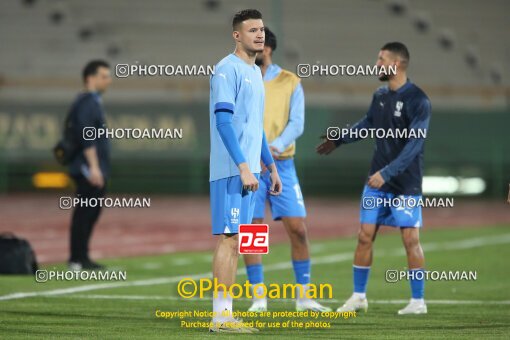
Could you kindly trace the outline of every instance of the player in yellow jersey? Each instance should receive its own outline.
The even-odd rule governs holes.
[[[262,171],[259,183],[259,189],[255,194],[255,208],[252,223],[257,224],[263,223],[266,199],[270,203],[273,219],[282,221],[289,236],[291,244],[292,263],[295,275],[296,283],[303,285],[306,291],[310,282],[311,267],[307,233],[305,222],[306,212],[304,202],[294,164],[295,141],[304,131],[304,94],[300,79],[293,73],[282,69],[277,65],[272,63],[272,54],[277,45],[275,36],[266,26],[265,31],[265,44],[263,52],[257,54],[256,64],[260,66],[263,76],[265,91],[264,122],[264,130],[282,182],[283,190],[279,196],[271,195],[269,191],[271,184],[268,171]],[[262,256],[258,254],[244,255],[249,282],[254,285],[264,283],[263,275]],[[331,309],[321,305],[314,300],[306,297],[306,293],[301,297],[297,291],[296,310],[301,311],[307,310],[320,311],[330,311]],[[267,311],[267,298],[254,298],[250,311]],[[261,290],[257,296],[264,295]]]

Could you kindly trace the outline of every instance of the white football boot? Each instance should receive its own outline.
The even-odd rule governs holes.
[[[296,301],[296,311],[300,312],[301,311],[306,311],[308,310],[318,312],[329,312],[333,310],[329,307],[324,306],[319,303],[313,299],[307,297],[307,292],[310,288],[306,285],[304,285],[303,294],[303,296],[300,296],[300,288],[296,289],[296,294],[297,298]]]
[[[356,312],[362,310],[366,313],[368,309],[368,302],[366,298],[367,297],[363,298],[356,294],[353,294],[344,304],[344,305],[340,307],[335,311],[340,312]]]
[[[425,303],[424,299],[411,299],[408,305],[402,309],[398,311],[398,315],[417,314],[427,314],[427,307]]]
[[[252,302],[252,304],[248,310],[250,312],[266,312],[267,310],[267,297],[262,297],[264,293],[264,287],[260,286],[256,287],[252,287],[257,289],[257,295],[253,289],[252,293],[253,297]]]
[[[209,328],[209,332],[237,333],[255,333],[260,331],[256,328],[244,326],[242,319],[236,319],[232,317],[227,317],[229,318],[224,318],[218,321],[213,319],[211,327]]]
[[[248,311],[253,312],[266,312],[267,310],[267,299],[265,298],[254,298],[252,304],[248,310]]]
[[[318,312],[328,312],[332,311],[332,308],[325,306],[322,305],[313,299],[307,298],[303,298],[305,299],[297,299],[296,302],[296,311],[304,311],[308,310]]]

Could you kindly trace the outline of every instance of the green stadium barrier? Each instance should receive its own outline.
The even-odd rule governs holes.
[[[209,117],[208,104],[189,104],[142,103],[134,105],[120,105],[106,103],[108,127],[127,128],[181,128],[183,133],[183,140],[133,140],[125,139],[112,141],[112,176],[110,190],[116,192],[142,192],[168,194],[208,194]],[[488,183],[484,195],[490,197],[500,197],[505,194],[510,175],[510,152],[505,130],[510,124],[510,111],[445,111],[433,110],[430,128],[427,137],[425,156],[425,175],[481,177]],[[338,109],[315,107],[307,107],[305,132],[297,143],[296,164],[304,195],[358,195],[366,177],[373,151],[373,141],[367,140],[344,146],[328,157],[320,157],[314,151],[320,136],[325,133],[328,126],[343,127],[363,118],[364,110],[357,108],[346,108]],[[0,191],[34,191],[31,179],[33,174],[40,171],[66,171],[52,160],[51,148],[60,136],[62,123],[68,104],[25,105],[2,103],[0,107],[0,156]]]

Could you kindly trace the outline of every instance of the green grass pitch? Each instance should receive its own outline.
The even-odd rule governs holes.
[[[356,318],[333,320],[329,329],[262,329],[256,336],[268,339],[277,338],[287,339],[306,338],[330,339],[391,338],[508,338],[510,334],[510,294],[508,279],[508,259],[510,255],[510,230],[503,226],[424,230],[422,237],[428,270],[456,270],[477,271],[477,281],[430,281],[426,283],[426,298],[428,302],[428,315],[397,316],[396,311],[403,306],[410,295],[408,282],[390,283],[385,282],[385,271],[389,269],[405,270],[406,262],[398,232],[390,232],[378,236],[368,289],[369,309],[367,314],[360,312]],[[179,320],[155,318],[155,311],[211,310],[211,299],[196,299],[186,300],[178,298],[176,287],[180,276],[208,273],[211,267],[211,254],[207,252],[194,253],[181,253],[158,256],[111,259],[103,261],[112,270],[127,270],[127,282],[85,282],[81,281],[36,283],[33,277],[0,276],[0,339],[24,339],[28,338],[49,339],[61,338],[114,339],[148,338],[153,339],[184,338],[209,339],[216,336],[240,339],[254,336],[249,334],[209,334],[205,328],[182,329]],[[322,300],[323,303],[336,309],[350,295],[352,287],[351,262],[355,238],[312,242],[312,282],[317,283],[329,283],[334,287],[333,300]],[[266,283],[294,283],[290,263],[289,245],[271,245],[269,255],[264,256]],[[269,310],[274,311],[294,310],[292,300],[269,301]],[[249,300],[234,301],[234,310],[247,310]],[[62,264],[43,268],[62,270],[66,267]],[[237,281],[246,280],[246,275],[240,274]],[[191,319],[209,321],[208,317]]]

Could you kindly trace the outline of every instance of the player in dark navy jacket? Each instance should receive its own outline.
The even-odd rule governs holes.
[[[371,105],[365,118],[353,126],[350,130],[358,130],[358,137],[360,129],[375,128],[394,131],[399,130],[403,132],[406,128],[410,135],[413,128],[415,133],[427,130],[429,122],[431,109],[429,99],[421,89],[407,79],[406,83],[394,91],[387,86],[380,87],[374,94]],[[380,188],[381,191],[407,195],[420,195],[422,178],[424,142],[424,138],[377,138],[369,175],[372,176],[378,172],[384,183]],[[357,134],[351,134],[334,142],[337,146],[359,140],[359,138],[348,138]],[[381,183],[381,178],[377,176],[372,180]]]
[[[404,44],[397,42],[385,44],[379,53],[377,65],[388,71],[392,65],[397,67],[396,74],[380,74],[379,79],[389,83],[376,91],[366,117],[354,125],[348,134],[344,134],[337,140],[326,140],[316,148],[318,153],[327,155],[342,144],[350,143],[360,139],[360,132],[364,129],[377,129],[385,133],[383,138],[376,137],[374,153],[368,178],[363,192],[360,217],[361,225],[353,266],[354,282],[354,293],[338,311],[353,311],[368,308],[366,297],[366,289],[372,258],[372,247],[377,232],[381,224],[400,228],[407,255],[409,272],[407,273],[411,286],[412,298],[408,306],[400,310],[398,314],[423,314],[428,312],[424,299],[424,256],[419,240],[419,229],[422,225],[421,206],[418,204],[422,194],[423,158],[425,137],[429,124],[431,109],[430,101],[423,91],[409,80],[406,73],[409,62],[409,52]]]
[[[107,180],[110,172],[110,147],[109,140],[103,136],[95,137],[95,133],[87,138],[86,132],[106,127],[105,120],[105,113],[103,109],[101,95],[110,86],[111,78],[109,64],[101,60],[93,60],[84,67],[82,75],[85,89],[77,97],[70,110],[70,118],[75,143],[79,148],[79,152],[69,165],[69,173],[76,185],[76,196],[85,199],[96,199],[104,197]],[[101,210],[101,205],[90,206],[84,205],[76,205],[74,209],[71,222],[70,241],[70,251],[69,268],[73,270],[94,269],[102,269],[103,266],[89,259],[89,242],[91,238],[94,226],[98,220]]]

